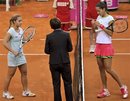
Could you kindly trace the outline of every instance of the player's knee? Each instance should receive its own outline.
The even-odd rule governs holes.
[[[12,78],[13,77],[15,73],[9,73],[8,76],[8,78]]]
[[[110,74],[112,71],[111,69],[106,69],[106,72]]]
[[[23,71],[21,74],[21,76],[27,76],[27,71]]]

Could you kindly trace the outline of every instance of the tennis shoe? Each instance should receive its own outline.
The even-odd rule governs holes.
[[[89,53],[94,53],[95,49],[95,45],[90,45]]]
[[[126,85],[123,85],[120,89],[120,90],[122,94],[122,98],[125,99],[128,97],[128,89]]]
[[[97,96],[97,98],[101,98],[105,97],[110,96],[110,91],[109,93],[108,89],[103,89]]]
[[[10,92],[6,91],[8,92],[3,92],[3,95],[1,95],[5,98],[11,100],[9,99],[14,99],[14,95],[13,97]]]
[[[35,97],[37,95],[33,93],[29,90],[26,91],[23,91],[22,96],[27,97]]]

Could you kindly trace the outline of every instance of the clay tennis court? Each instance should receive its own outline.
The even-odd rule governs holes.
[[[48,55],[45,54],[43,50],[44,50],[45,39],[46,35],[47,34],[52,31],[49,25],[49,21],[54,15],[54,10],[52,7],[52,0],[51,0],[47,2],[37,2],[34,0],[27,1],[25,0],[25,1],[20,4],[22,5],[15,6],[11,6],[11,8],[9,12],[5,12],[5,5],[1,4],[0,5],[0,101],[6,101],[6,99],[2,98],[2,94],[4,81],[7,71],[7,51],[2,45],[2,40],[9,25],[9,20],[12,15],[17,13],[22,15],[23,19],[23,23],[22,27],[24,28],[28,26],[29,25],[34,25],[36,28],[36,34],[34,39],[26,45],[24,47],[24,52],[26,56],[28,63],[28,71],[29,87],[35,94],[36,92],[36,97],[30,98],[32,97],[22,97],[22,87],[20,79],[20,75],[19,71],[17,71],[11,82],[9,90],[15,98],[13,101],[53,101],[53,90],[50,72],[49,70],[48,59]],[[116,82],[108,75],[108,87],[111,93],[111,95],[112,96],[101,99],[97,99],[96,96],[99,91],[100,91],[101,87],[101,83],[100,76],[96,62],[96,58],[93,54],[89,54],[88,50],[89,50],[89,35],[87,30],[84,30],[83,36],[84,50],[84,56],[85,88],[85,100],[88,101],[124,101],[121,97],[120,90]],[[112,68],[116,71],[123,81],[128,87],[130,92],[130,59],[130,29],[127,30],[127,31],[121,34],[114,34],[113,37],[113,45],[116,51],[115,55],[113,59]],[[115,15],[127,15],[128,17],[128,21],[130,24],[130,4],[126,3],[120,3],[119,6],[118,10],[112,11],[111,10],[110,14]],[[72,30],[70,34],[72,39],[73,45],[75,48],[76,40],[76,30]],[[49,17],[47,18],[36,18],[32,17],[36,14],[40,14],[38,13],[44,13],[49,15]],[[72,74],[73,76],[74,66],[74,50],[70,54],[71,60]],[[63,83],[62,85],[62,89],[63,101],[65,101],[63,86]],[[130,96],[127,100],[126,98],[125,101],[130,101]]]

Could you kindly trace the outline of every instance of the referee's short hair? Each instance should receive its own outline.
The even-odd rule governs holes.
[[[50,21],[50,25],[52,29],[56,29],[61,28],[61,23],[60,19],[56,18],[52,18]]]

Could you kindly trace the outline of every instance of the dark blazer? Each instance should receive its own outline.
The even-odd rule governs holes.
[[[67,53],[72,51],[72,46],[71,39],[69,33],[64,32],[63,30],[57,29],[55,30],[51,33],[46,36],[45,49],[46,50],[44,50],[46,54],[50,54],[49,60],[49,64],[57,64],[66,63],[70,63],[69,54],[70,53]]]

